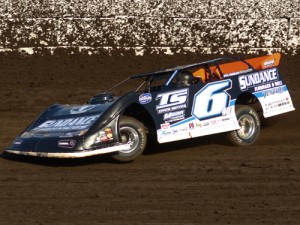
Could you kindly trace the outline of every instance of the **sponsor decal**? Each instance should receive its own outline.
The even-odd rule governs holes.
[[[270,67],[274,65],[275,61],[274,59],[272,60],[271,60],[264,62],[264,67]]]
[[[172,134],[172,132],[170,131],[163,130],[161,134],[163,136],[167,136]]]
[[[15,140],[13,143],[13,145],[18,145],[22,144],[23,140]]]
[[[170,92],[164,93],[157,95],[156,100],[159,100],[159,103],[156,107],[157,113],[160,114],[174,111],[186,108],[188,107],[188,89],[180,89],[182,90],[178,90]]]
[[[113,140],[113,136],[112,129],[109,127],[105,128],[105,129],[100,131],[98,134],[98,135],[95,140],[95,143],[103,143],[108,142]]]
[[[222,75],[225,77],[233,76],[246,73],[253,71],[252,69],[248,69],[246,70],[245,70],[234,72],[227,74]]]
[[[259,91],[272,88],[275,87],[282,86],[282,81],[278,81],[274,82],[258,86],[254,87],[254,91]]]
[[[254,73],[246,75],[239,76],[239,82],[240,88],[242,91],[246,90],[251,87],[268,83],[278,80],[278,73],[276,68],[272,69],[271,69]]]
[[[140,104],[147,104],[151,102],[152,100],[152,95],[149,93],[143,93],[145,94],[141,94],[139,97],[139,100]]]
[[[196,127],[201,128],[202,126],[202,124],[198,122],[196,122],[195,125]]]
[[[269,84],[262,85],[255,87],[254,88],[255,91],[259,91],[271,88],[273,85],[269,83]]]
[[[222,112],[222,116],[230,115],[232,112],[232,107],[226,107]]]
[[[75,146],[76,142],[75,140],[62,140],[58,141],[58,146],[64,148],[73,148]]]
[[[278,100],[267,103],[265,105],[266,110],[271,110],[281,107],[285,106],[289,106],[291,103],[291,102],[290,98],[286,98],[284,99]]]
[[[284,87],[277,87],[279,88],[274,88],[269,90],[263,91],[263,96],[265,97],[276,94],[282,94],[280,93],[284,92]]]
[[[189,129],[192,130],[195,128],[194,123],[189,123]]]
[[[179,131],[177,129],[173,129],[172,132],[172,134],[177,134]]]
[[[186,133],[190,130],[186,128],[181,128],[179,129],[172,129],[172,134],[175,135],[183,135],[181,134]]]
[[[206,126],[210,125],[209,124],[209,122],[205,122],[201,125]]]
[[[223,122],[228,121],[231,119],[227,117],[228,118],[223,118],[221,121]]]
[[[188,127],[182,127],[184,128],[180,128],[179,131],[180,132],[185,132],[189,130]]]
[[[161,129],[166,129],[170,128],[170,124],[168,123],[163,123],[165,124],[161,124]]]
[[[282,81],[279,81],[272,83],[273,88],[275,85],[277,87],[278,86],[282,86],[283,85]]]
[[[163,116],[163,120],[166,121],[171,122],[181,120],[185,118],[185,110],[182,110],[178,111],[166,113]]]
[[[70,110],[70,114],[79,114],[84,113],[94,108],[96,106],[94,105],[87,105],[85,106],[74,107]]]
[[[210,123],[212,125],[216,125],[217,123],[217,121],[215,120],[211,120]]]
[[[53,120],[49,120],[40,125],[33,130],[36,131],[40,131],[44,132],[53,131],[58,131],[77,130],[82,130],[87,128],[100,116],[98,115],[94,115],[96,116],[81,117],[65,119]]]

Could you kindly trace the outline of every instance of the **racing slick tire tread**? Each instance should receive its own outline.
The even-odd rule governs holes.
[[[246,130],[244,126],[244,129],[246,134],[244,138],[243,135],[240,134],[243,133],[243,128],[229,132],[226,136],[227,141],[231,144],[237,146],[244,146],[253,144],[257,139],[259,135],[260,131],[261,123],[259,117],[259,116],[255,110],[251,107],[246,105],[237,105],[236,104],[235,109],[236,116],[240,126],[242,126],[243,120],[247,120],[244,124],[248,123],[248,127]],[[250,120],[250,126],[249,124],[248,120],[249,122]]]
[[[144,150],[146,146],[147,142],[147,134],[143,124],[134,118],[125,116],[120,117],[119,127],[120,131],[122,137],[122,129],[126,129],[125,132],[126,134],[126,130],[132,130],[136,137],[135,141],[137,141],[136,146],[128,152],[124,152],[120,151],[116,153],[111,156],[115,161],[122,162],[130,162],[132,161],[140,155]]]

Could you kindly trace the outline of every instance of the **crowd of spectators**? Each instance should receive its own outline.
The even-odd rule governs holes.
[[[0,49],[10,48],[41,47],[146,47],[212,48],[299,48],[300,44],[299,26],[300,22],[300,7],[299,0],[292,0],[285,2],[278,0],[269,1],[249,0],[182,0],[178,1],[172,0],[25,0],[7,0],[0,2]]]

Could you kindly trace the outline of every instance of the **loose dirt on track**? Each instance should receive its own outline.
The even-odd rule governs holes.
[[[132,163],[120,164],[112,162],[105,157],[93,157],[85,159],[67,160],[28,158],[18,158],[14,159],[0,158],[0,224],[126,224],[239,224],[279,224],[300,224],[300,122],[299,110],[300,56],[283,56],[280,67],[280,72],[284,77],[290,90],[296,111],[279,116],[277,120],[271,120],[264,127],[258,140],[255,145],[241,148],[221,144],[217,135],[169,144],[159,145],[153,141],[148,146],[145,153]],[[147,56],[141,57],[129,56],[90,56],[86,55],[52,56],[23,56],[12,54],[0,56],[0,74],[1,78],[0,101],[0,146],[1,151],[45,108],[54,103],[85,103],[89,98],[121,80],[129,75],[151,71],[171,66],[196,62],[217,56]]]

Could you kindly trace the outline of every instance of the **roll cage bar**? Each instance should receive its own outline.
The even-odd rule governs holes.
[[[172,74],[168,79],[165,84],[165,86],[169,86],[169,85],[176,76],[179,71],[191,69],[201,66],[204,66],[205,68],[209,68],[208,64],[214,64],[221,74],[223,76],[222,72],[219,65],[220,60],[221,61],[231,60],[236,61],[240,61],[244,63],[250,68],[247,69],[255,70],[251,64],[244,60],[236,57],[223,57],[215,59],[206,61],[199,63],[197,63],[170,68],[150,73],[140,74],[131,76],[125,79],[124,80],[105,91],[105,93],[106,93],[119,86],[125,82],[130,79],[142,79],[143,81],[135,91],[136,93],[147,81],[149,85],[150,86],[155,77],[161,76],[169,73],[173,73]]]

